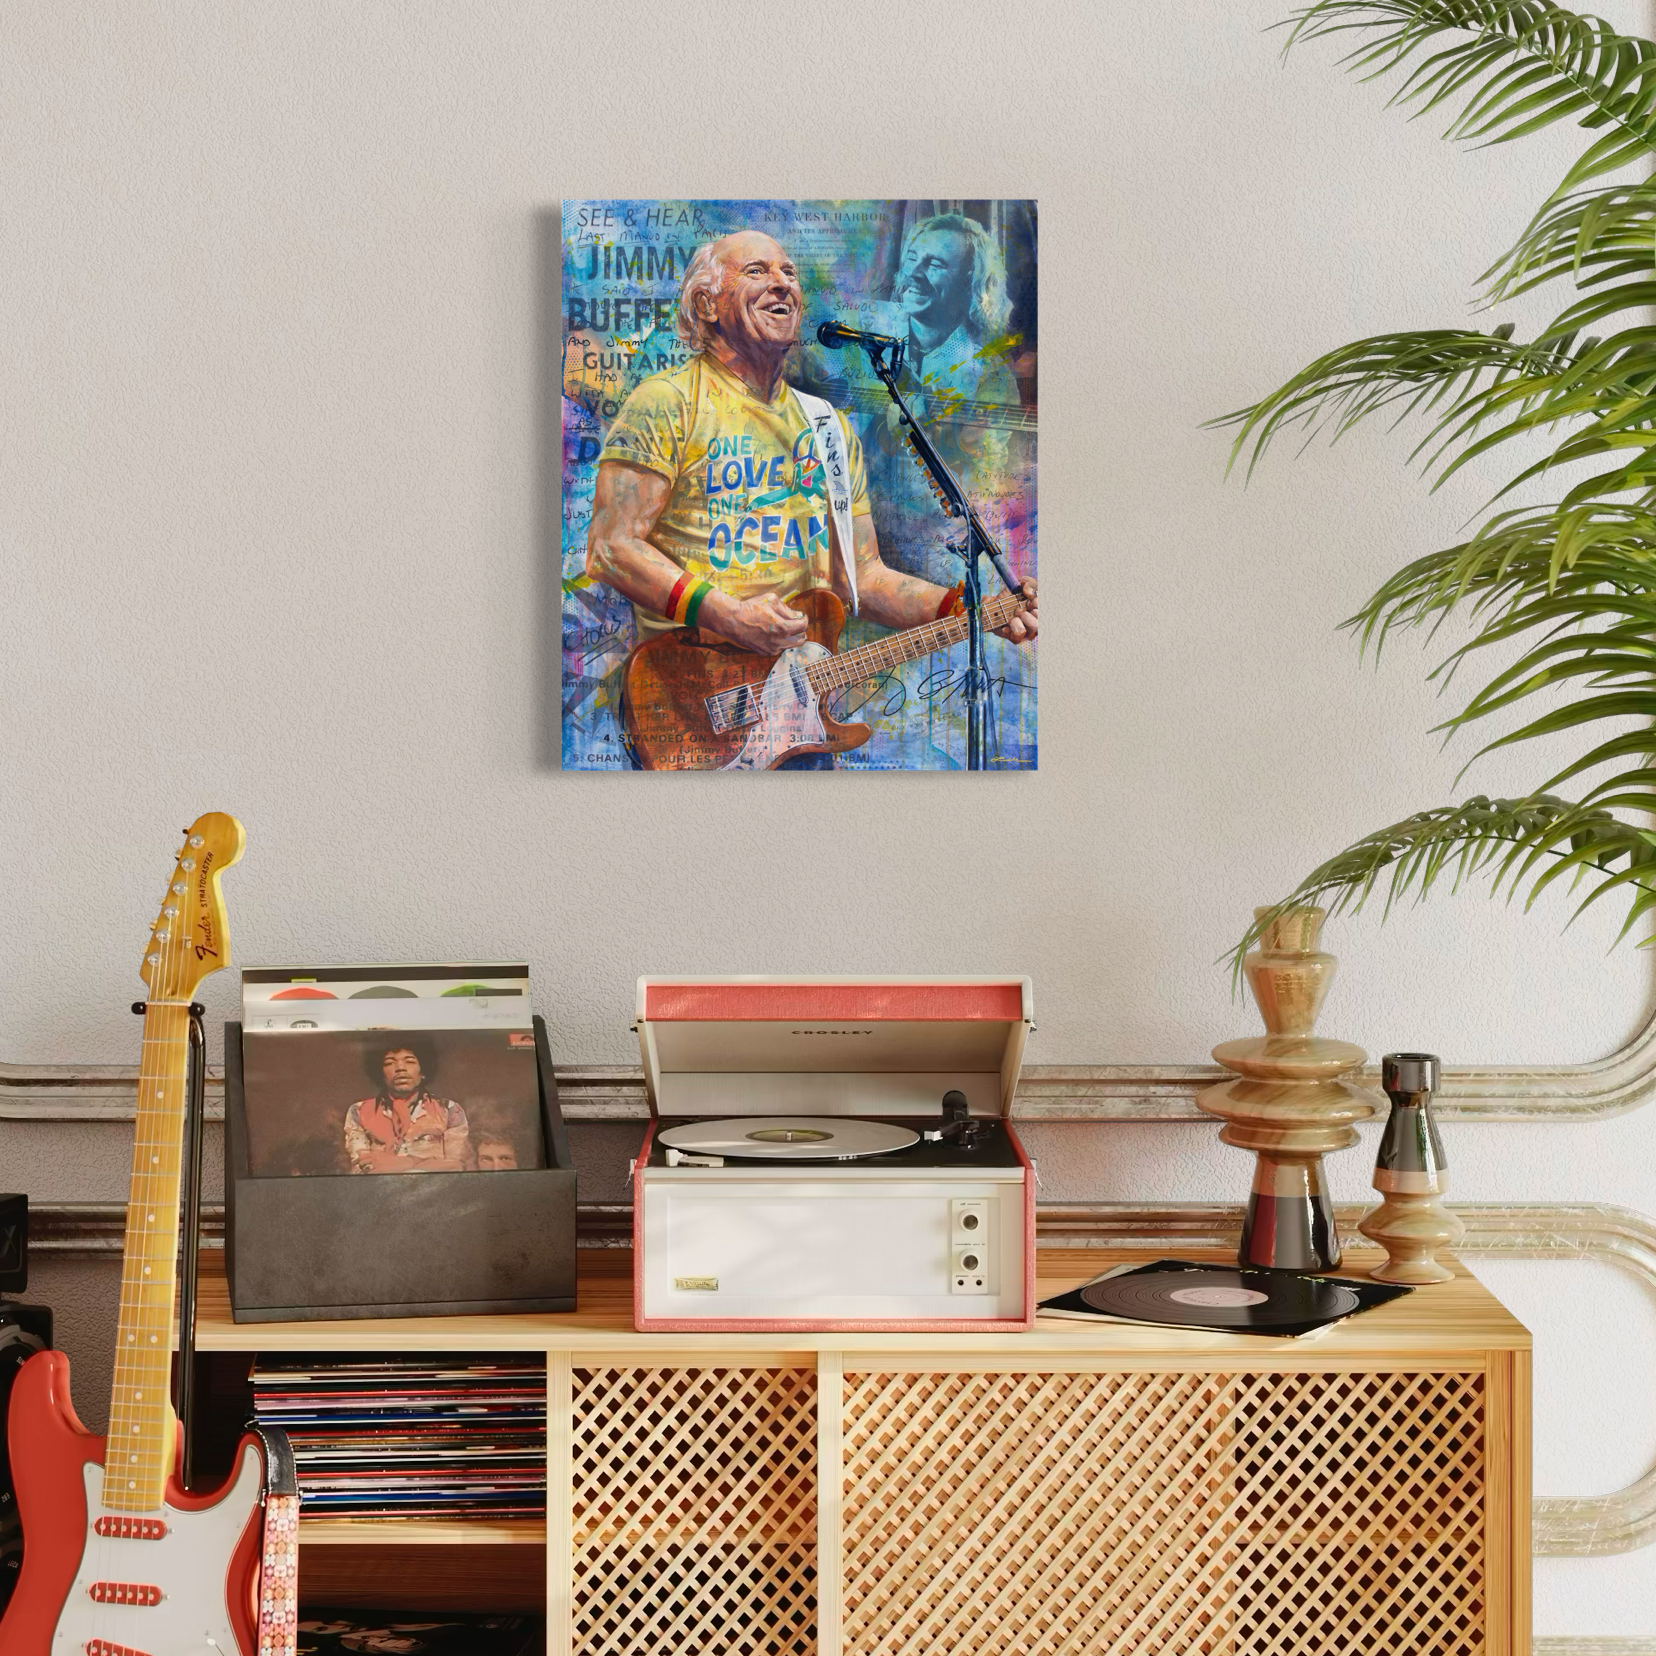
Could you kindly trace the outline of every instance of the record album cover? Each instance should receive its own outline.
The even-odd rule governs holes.
[[[512,1170],[544,1167],[538,1070],[532,1030],[511,1029],[245,1030],[242,1039],[245,1104],[251,1173],[256,1177],[332,1174],[400,1174]]]
[[[532,1020],[527,964],[492,964],[312,966],[261,966],[242,969],[242,1015],[244,1031],[284,1031],[298,1033],[318,1029],[401,1029],[531,1028]]]

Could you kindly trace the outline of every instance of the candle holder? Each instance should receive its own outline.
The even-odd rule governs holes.
[[[1323,1182],[1322,1155],[1357,1143],[1354,1123],[1379,1113],[1379,1100],[1352,1077],[1367,1058],[1363,1048],[1314,1035],[1314,1025],[1338,965],[1335,958],[1317,947],[1325,910],[1309,907],[1287,911],[1264,929],[1257,949],[1244,960],[1244,973],[1267,1030],[1266,1036],[1224,1043],[1212,1050],[1213,1059],[1237,1077],[1201,1091],[1198,1106],[1225,1121],[1221,1141],[1256,1154],[1256,1167],[1238,1256],[1242,1266],[1315,1271],[1338,1267],[1341,1256],[1333,1210]]]
[[[1393,1053],[1382,1058],[1382,1084],[1392,1108],[1380,1144],[1372,1186],[1382,1194],[1382,1204],[1359,1221],[1359,1231],[1386,1249],[1388,1258],[1369,1272],[1376,1280],[1420,1286],[1451,1279],[1453,1273],[1435,1260],[1437,1251],[1458,1245],[1465,1227],[1439,1200],[1447,1188],[1447,1167],[1430,1104],[1440,1080],[1440,1063],[1435,1054]]]

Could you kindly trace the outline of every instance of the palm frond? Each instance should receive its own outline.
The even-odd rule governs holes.
[[[1520,800],[1474,797],[1463,803],[1418,813],[1355,842],[1308,874],[1284,900],[1262,912],[1228,957],[1238,982],[1243,959],[1273,921],[1297,906],[1322,905],[1332,914],[1359,912],[1382,889],[1385,913],[1404,900],[1420,901],[1445,880],[1455,890],[1480,876],[1488,876],[1493,893],[1506,889],[1509,900],[1527,883],[1526,909],[1559,876],[1581,877],[1589,889],[1576,905],[1578,914],[1601,895],[1630,887],[1637,888],[1621,936],[1656,902],[1656,833],[1630,825],[1605,809],[1542,795]]]
[[[1584,471],[1554,505],[1493,511],[1466,542],[1415,560],[1390,578],[1346,624],[1377,657],[1396,631],[1437,629],[1458,614],[1473,628],[1428,675],[1443,690],[1496,651],[1490,674],[1437,729],[1447,739],[1479,722],[1520,712],[1522,721],[1485,742],[1467,763],[1498,749],[1563,735],[1576,750],[1542,786],[1523,799],[1476,799],[1418,814],[1357,842],[1315,870],[1248,932],[1231,957],[1234,970],[1273,918],[1307,902],[1355,912],[1383,889],[1385,907],[1479,877],[1529,905],[1560,879],[1574,884],[1577,913],[1609,897],[1626,902],[1621,937],[1656,905],[1656,787],[1656,325],[1656,181],[1597,183],[1605,174],[1656,155],[1656,46],[1545,0],[1316,0],[1287,19],[1288,45],[1335,36],[1354,42],[1342,62],[1360,78],[1399,75],[1391,100],[1418,113],[1449,109],[1448,136],[1477,146],[1508,142],[1570,118],[1595,136],[1511,247],[1479,279],[1486,306],[1568,278],[1574,297],[1528,344],[1513,340],[1513,328],[1392,332],[1330,351],[1259,402],[1209,423],[1235,429],[1228,470],[1247,452],[1249,475],[1280,433],[1337,438],[1373,416],[1421,417],[1424,431],[1410,453],[1438,487],[1458,470],[1518,439],[1546,444],[1495,497],[1567,464]],[[1588,791],[1574,803],[1553,791],[1580,780]]]
[[[1541,212],[1594,178],[1649,158],[1656,149],[1656,44],[1619,33],[1600,18],[1575,14],[1547,0],[1319,0],[1289,17],[1286,49],[1302,42],[1359,32],[1366,37],[1341,62],[1363,80],[1405,71],[1391,101],[1423,114],[1459,100],[1445,136],[1480,145],[1508,142],[1569,118],[1603,134],[1581,155],[1543,205]]]
[[[1516,243],[1478,279],[1489,304],[1512,298],[1567,275],[1582,289],[1650,273],[1656,236],[1656,183],[1646,181],[1573,194],[1535,217]]]
[[[1227,470],[1250,445],[1249,476],[1279,433],[1298,427],[1307,441],[1325,428],[1335,439],[1368,417],[1389,412],[1396,421],[1422,411],[1437,413],[1429,436],[1464,418],[1473,403],[1506,389],[1546,388],[1570,365],[1572,340],[1539,348],[1512,343],[1510,324],[1485,333],[1471,330],[1429,330],[1376,336],[1349,344],[1318,358],[1262,401],[1205,422],[1209,428],[1237,427]]]
[[[1618,731],[1542,783],[1539,793],[1629,754],[1656,752],[1656,735],[1624,739],[1620,727],[1630,718],[1656,722],[1656,517],[1647,509],[1600,506],[1587,509],[1547,509],[1507,514],[1469,542],[1419,560],[1394,576],[1347,625],[1378,651],[1393,630],[1428,626],[1434,631],[1448,616],[1463,608],[1477,629],[1427,676],[1445,686],[1479,653],[1528,639],[1521,653],[1470,695],[1461,710],[1435,727],[1448,736],[1547,691],[1577,690],[1576,698],[1481,746],[1466,763],[1503,748],[1610,720]]]
[[[1593,502],[1570,508],[1551,506],[1510,511],[1492,516],[1470,540],[1414,560],[1387,580],[1358,613],[1341,624],[1358,634],[1361,651],[1380,650],[1391,631],[1438,623],[1465,604],[1474,618],[1519,607],[1536,592],[1551,593],[1567,578],[1573,591],[1593,602],[1607,594],[1624,594],[1637,615],[1656,590],[1656,508],[1642,503]]]
[[[1440,485],[1462,467],[1512,439],[1566,426],[1568,434],[1499,493],[1567,461],[1626,451],[1624,464],[1577,485],[1583,501],[1646,486],[1645,476],[1656,464],[1645,452],[1656,445],[1656,328],[1636,326],[1602,340],[1556,326],[1528,345],[1512,341],[1510,324],[1490,331],[1435,330],[1375,336],[1339,348],[1317,359],[1260,402],[1207,421],[1208,428],[1235,427],[1227,471],[1250,449],[1246,473],[1249,478],[1277,436],[1294,429],[1306,443],[1323,433],[1335,441],[1366,419],[1389,413],[1394,425],[1413,414],[1429,415],[1424,433],[1409,452]],[[1656,301],[1655,290],[1628,303],[1643,310]]]

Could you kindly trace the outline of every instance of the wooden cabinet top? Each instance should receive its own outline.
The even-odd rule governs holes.
[[[769,1358],[822,1352],[947,1354],[950,1367],[992,1366],[1010,1357],[1057,1369],[1134,1368],[1317,1370],[1386,1367],[1460,1367],[1490,1351],[1529,1350],[1530,1333],[1457,1261],[1453,1281],[1421,1288],[1387,1305],[1348,1318],[1312,1336],[1296,1339],[1162,1329],[1128,1324],[1088,1324],[1039,1318],[1030,1333],[972,1334],[902,1333],[640,1334],[632,1328],[631,1254],[622,1250],[583,1250],[576,1312],[556,1315],[502,1315],[238,1324],[231,1319],[222,1254],[215,1250],[201,1254],[196,1344],[201,1351],[428,1351],[535,1350],[640,1362],[687,1357]],[[1161,1251],[1048,1248],[1038,1253],[1038,1296],[1044,1299],[1072,1287],[1116,1263],[1172,1256],[1228,1262],[1227,1257],[1207,1250],[1170,1247]]]

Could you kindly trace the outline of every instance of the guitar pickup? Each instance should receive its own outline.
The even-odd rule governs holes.
[[[96,1581],[90,1584],[87,1590],[88,1594],[96,1603],[128,1606],[153,1607],[160,1605],[163,1596],[160,1588],[152,1584]]]
[[[163,1521],[151,1518],[120,1515],[102,1515],[93,1524],[94,1533],[101,1537],[148,1540],[161,1540],[167,1536],[167,1526]]]
[[[712,729],[716,734],[758,722],[759,716],[758,698],[751,685],[743,684],[733,689],[719,692],[703,699]]]

